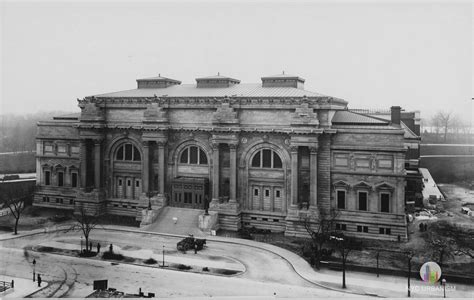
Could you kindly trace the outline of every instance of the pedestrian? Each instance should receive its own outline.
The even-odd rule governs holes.
[[[113,246],[111,243],[109,247],[109,252],[112,253],[113,251]]]
[[[37,276],[38,287],[42,287],[41,286],[42,279],[39,273]]]
[[[198,247],[196,242],[194,242],[194,251],[196,255],[197,253],[197,249]]]
[[[101,246],[99,242],[97,245],[97,254],[100,253],[100,248]]]

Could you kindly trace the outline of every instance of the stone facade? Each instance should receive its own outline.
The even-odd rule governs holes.
[[[159,77],[138,80],[138,88],[134,90],[93,96],[78,100],[81,114],[59,117],[38,124],[37,147],[37,188],[34,205],[76,210],[82,207],[103,213],[133,217],[141,221],[144,209],[152,208],[157,210],[166,205],[208,210],[217,216],[220,229],[237,230],[243,226],[263,228],[284,232],[288,235],[306,235],[301,218],[309,213],[321,217],[337,210],[337,227],[349,234],[386,239],[406,239],[406,224],[404,198],[405,180],[405,132],[400,123],[400,108],[394,108],[395,118],[385,120],[348,110],[346,101],[304,90],[302,77],[283,75],[262,78],[262,84],[241,84],[238,80],[218,75],[197,79],[197,84],[181,85],[180,81]]]

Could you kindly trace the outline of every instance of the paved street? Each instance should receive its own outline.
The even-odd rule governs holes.
[[[109,262],[72,257],[46,253],[41,253],[29,251],[26,256],[22,248],[28,245],[39,244],[43,243],[47,240],[74,240],[80,243],[79,236],[75,233],[63,234],[44,234],[1,242],[0,254],[2,258],[0,262],[2,272],[19,277],[30,278],[32,270],[31,262],[34,256],[37,262],[37,272],[41,273],[44,280],[51,282],[51,288],[46,292],[36,296],[47,297],[51,296],[84,297],[92,292],[92,280],[109,279],[109,286],[128,293],[137,293],[140,286],[144,292],[153,292],[159,297],[190,296],[269,296],[277,295],[283,297],[342,297],[347,294],[319,288],[297,275],[289,264],[278,256],[267,251],[248,247],[237,247],[231,244],[209,242],[207,249],[196,255],[226,256],[239,257],[239,261],[245,265],[246,272],[241,275],[230,277],[197,274],[124,264],[113,265]],[[98,230],[93,233],[94,244],[99,240],[104,246],[111,242],[117,246],[125,247],[129,245],[161,251],[162,245],[165,244],[165,249],[175,249],[176,242],[181,238],[163,237],[151,237],[148,235]],[[195,254],[188,251],[189,254],[172,253],[175,255],[194,258]]]
[[[100,242],[104,251],[111,242],[115,249],[131,256],[137,256],[146,259],[152,256],[159,259],[164,244],[166,250],[165,255],[172,262],[179,262],[201,266],[207,265],[220,266],[227,265],[237,269],[241,266],[244,273],[230,277],[183,272],[121,263],[115,264],[106,261],[30,251],[24,251],[24,247],[35,245],[47,245],[72,249],[80,249],[80,236],[77,232],[63,233],[44,233],[0,242],[0,265],[2,274],[30,279],[32,271],[31,260],[36,257],[37,265],[37,272],[41,273],[44,280],[50,283],[48,288],[34,295],[36,297],[84,297],[91,293],[93,280],[109,279],[109,286],[128,293],[137,293],[140,286],[144,292],[153,292],[158,297],[253,296],[306,297],[356,297],[360,294],[399,297],[406,297],[406,278],[386,275],[376,278],[374,274],[347,272],[348,289],[340,292],[341,273],[329,270],[315,271],[300,257],[284,249],[258,242],[220,237],[212,237],[204,250],[195,255],[191,250],[184,254],[176,251],[176,243],[182,238],[148,233],[132,232],[133,228],[112,226],[116,229],[96,229],[91,236],[95,248],[96,243]],[[448,293],[449,297],[473,297],[471,286],[455,284],[455,290]],[[421,292],[413,290],[413,297],[442,297],[442,291]],[[414,277],[412,286],[423,286],[422,282]],[[7,235],[0,235],[1,240]]]

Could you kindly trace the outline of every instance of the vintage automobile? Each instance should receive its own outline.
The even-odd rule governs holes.
[[[193,250],[196,244],[197,247],[197,250],[202,250],[205,244],[206,244],[206,240],[204,239],[197,239],[193,237],[187,237],[177,243],[177,249],[178,251],[182,251]]]

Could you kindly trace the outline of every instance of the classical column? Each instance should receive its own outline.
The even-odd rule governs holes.
[[[158,190],[159,194],[164,194],[165,190],[165,170],[166,166],[165,165],[165,156],[164,158],[165,153],[164,152],[165,142],[157,142],[158,148],[158,161],[159,165],[158,184]]]
[[[94,180],[95,188],[100,188],[101,184],[101,140],[95,140],[94,143]]]
[[[310,200],[310,206],[317,206],[317,151],[317,147],[310,147]]]
[[[144,155],[143,162],[143,170],[142,179],[143,177],[142,184],[143,186],[142,191],[146,194],[149,190],[149,177],[150,173],[149,164],[149,142],[145,141],[143,144],[143,157]]]
[[[291,206],[297,206],[298,200],[298,146],[291,146]]]
[[[235,144],[229,144],[230,152],[230,201],[228,202],[236,202],[236,197],[237,169],[237,158],[236,151],[237,145]]]
[[[87,144],[85,139],[81,139],[80,144],[80,176],[80,182],[79,186],[83,188],[87,185],[86,179],[87,169]]]
[[[213,159],[212,180],[212,201],[218,201],[219,199],[219,145],[218,143],[214,143],[212,144],[213,154]]]

